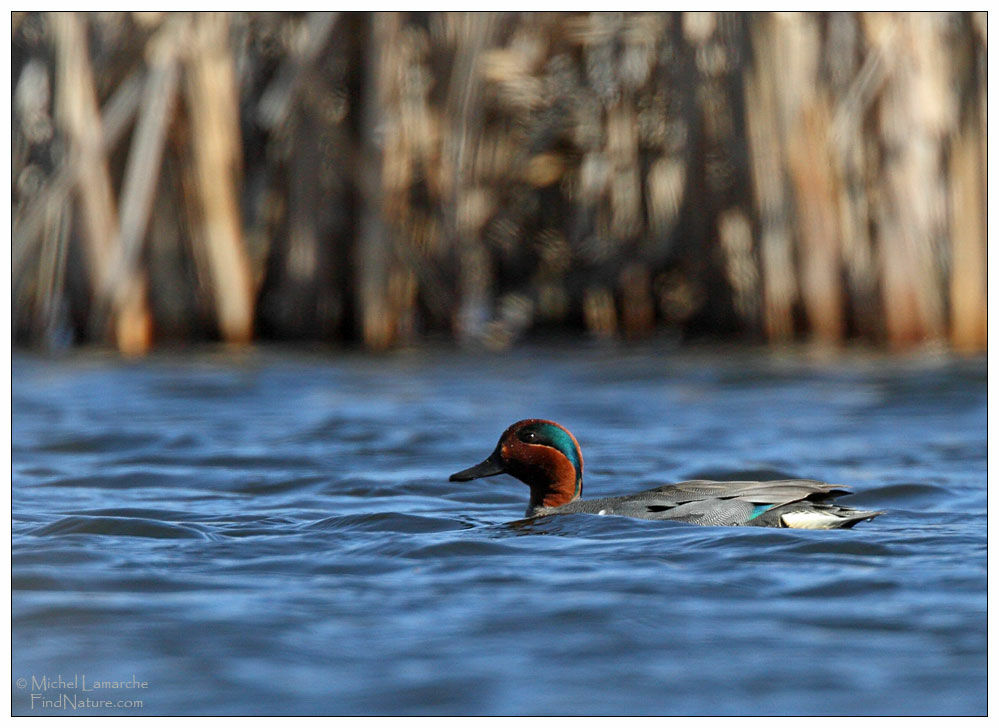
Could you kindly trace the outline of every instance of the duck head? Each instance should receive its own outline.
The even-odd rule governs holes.
[[[583,460],[578,442],[568,430],[553,421],[538,419],[527,419],[515,423],[506,429],[492,454],[479,464],[451,475],[449,481],[466,481],[506,473],[522,481],[530,487],[531,497],[528,514],[535,508],[560,506],[580,498],[582,493]]]

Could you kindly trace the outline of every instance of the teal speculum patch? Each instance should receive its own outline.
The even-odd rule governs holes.
[[[764,504],[755,506],[748,520],[751,520],[761,515],[776,506],[773,504]]]

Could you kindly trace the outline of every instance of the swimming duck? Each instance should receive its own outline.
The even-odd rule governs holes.
[[[524,482],[530,489],[530,501],[526,513],[528,518],[554,514],[587,513],[602,515],[619,515],[652,520],[673,520],[702,525],[735,525],[811,529],[849,528],[857,523],[881,515],[883,511],[862,511],[824,502],[836,496],[851,493],[849,489],[815,480],[793,479],[762,482],[745,481],[725,482],[696,480],[667,485],[630,495],[582,501],[583,461],[578,441],[566,428],[552,421],[540,419],[527,419],[515,423],[505,430],[492,454],[479,464],[451,475],[449,481],[465,481],[506,473]]]

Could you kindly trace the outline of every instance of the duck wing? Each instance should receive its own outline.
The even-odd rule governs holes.
[[[771,481],[725,481],[693,480],[666,485],[636,494],[636,498],[642,496],[678,505],[698,500],[717,499],[740,499],[756,505],[781,505],[801,500],[820,501],[852,493],[850,489],[844,486],[808,479],[787,479]]]
[[[648,519],[676,520],[701,525],[750,525],[817,529],[848,528],[858,522],[881,514],[876,511],[861,511],[823,502],[838,495],[849,494],[851,490],[843,486],[803,478],[764,482],[748,481],[725,482],[702,480],[687,481],[659,487],[628,496],[604,499],[593,503],[603,512]]]

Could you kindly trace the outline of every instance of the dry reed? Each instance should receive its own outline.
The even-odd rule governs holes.
[[[127,354],[142,354],[158,341],[211,337],[243,343],[256,336],[351,341],[382,350],[442,331],[463,342],[504,348],[530,331],[559,326],[603,336],[644,337],[662,329],[779,342],[805,338],[835,345],[852,339],[896,348],[942,341],[965,353],[985,349],[985,131],[987,42],[983,14],[734,13],[444,13],[310,14],[16,13],[13,17],[13,296],[15,341],[51,346],[72,341],[106,341]]]

